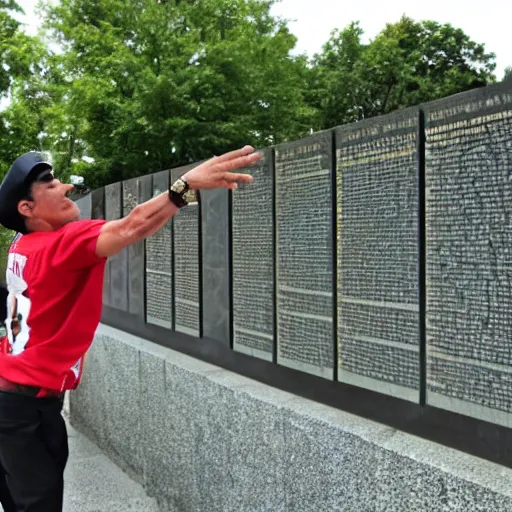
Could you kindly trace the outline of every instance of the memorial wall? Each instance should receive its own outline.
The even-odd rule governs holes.
[[[259,166],[250,170],[255,180],[250,186],[241,186],[232,197],[232,252],[233,342],[234,350],[269,361],[273,360],[275,341],[274,330],[275,326],[274,319],[275,310],[274,301],[274,229],[273,225],[274,211],[274,170],[272,150],[264,150]]]
[[[200,301],[200,282],[201,278],[200,263],[200,207],[197,202],[179,212],[173,221],[174,229],[173,228],[174,286],[174,325],[176,331],[195,336],[201,336]],[[173,170],[170,174],[171,184],[193,166]],[[147,294],[151,294],[151,290],[148,290]]]
[[[146,321],[150,324],[157,325],[165,328],[172,329],[174,325],[173,318],[174,291],[173,286],[173,255],[174,251],[172,222],[168,222],[164,227],[153,236],[146,240],[146,314]],[[156,196],[169,189],[169,171],[163,171],[153,175],[152,190],[152,197]]]
[[[233,192],[224,190],[203,192],[200,203],[185,208],[155,236],[109,260],[105,276],[104,305],[173,334],[175,330],[189,340],[222,345],[236,353],[327,380],[337,381],[416,403],[422,403],[512,427],[512,86],[499,84],[429,104],[319,133],[298,141],[262,150],[263,160],[251,170],[256,181]],[[168,185],[192,166],[188,166],[109,185],[78,201],[85,216],[110,220],[128,214],[137,204],[167,189]]]
[[[512,90],[511,85],[484,89],[442,100],[426,106],[426,164],[427,294],[427,403],[512,428],[512,261]]]
[[[332,196],[332,138],[331,131],[276,148],[275,154],[276,220],[276,232],[277,334],[277,363],[326,378],[333,379],[333,286],[332,269],[333,265]]]
[[[418,144],[419,112],[417,108],[341,128],[336,131],[337,188],[338,298],[338,376],[340,381],[387,393],[416,402],[420,385],[419,336],[418,211]]]

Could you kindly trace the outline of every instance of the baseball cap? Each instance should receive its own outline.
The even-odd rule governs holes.
[[[28,152],[17,158],[5,176],[0,186],[0,223],[6,228],[23,234],[27,233],[23,216],[18,211],[18,203],[27,197],[30,189],[31,184],[49,175],[52,169],[52,165],[44,158],[43,154],[36,152]]]

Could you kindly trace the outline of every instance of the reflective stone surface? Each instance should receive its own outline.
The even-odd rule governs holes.
[[[145,248],[145,240],[127,248],[128,256],[128,282],[129,312],[143,319],[145,315],[145,287],[144,280],[145,258],[144,254]],[[136,178],[123,182],[123,216],[127,216],[137,205],[149,200],[151,196],[152,180],[152,176],[149,175]]]
[[[108,287],[110,291],[109,306],[127,312],[128,308],[128,252],[126,249],[110,259],[108,272],[105,279],[107,280],[103,286]],[[115,183],[105,187],[105,210],[106,220],[113,220],[121,218],[122,212],[122,190],[121,183]]]
[[[334,362],[332,279],[332,192],[331,181],[332,141],[330,133],[316,135],[287,145],[277,147],[275,155],[276,175],[277,255],[277,302],[278,362],[283,365],[327,378],[332,378]]]
[[[230,346],[230,310],[229,245],[229,193],[226,189],[201,191],[202,239],[202,261],[203,283],[202,293],[203,309],[203,335],[221,342]]]
[[[418,229],[418,169],[417,140],[419,113],[416,108],[337,129],[336,139],[337,153],[338,330],[339,380],[352,384],[418,402],[420,371],[419,348]]]
[[[199,243],[200,233],[200,207],[196,204],[182,209],[174,218],[174,261],[175,283],[175,330],[198,337],[201,331],[200,314],[200,247]],[[182,167],[171,171],[172,183],[193,166]]]
[[[494,86],[427,105],[426,112],[427,139],[426,148],[426,187],[428,192],[426,206],[427,252],[427,403],[512,427],[512,350],[512,286],[510,266],[512,250],[511,244],[510,199],[512,195],[512,96],[509,86]]]
[[[159,232],[146,240],[146,308],[147,322],[153,324],[170,329],[173,325],[173,280],[172,276],[173,268],[173,260],[172,221],[169,221]],[[156,196],[168,190],[169,182],[169,170],[153,174],[153,196]]]
[[[255,178],[250,186],[242,186],[232,194],[233,317],[233,342],[234,350],[267,360],[272,360],[274,345],[274,287],[273,178],[272,150],[265,150],[260,165],[247,171]]]

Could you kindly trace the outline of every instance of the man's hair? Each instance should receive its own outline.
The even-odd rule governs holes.
[[[26,190],[23,192],[22,196],[18,202],[26,200],[29,201],[34,201],[33,196],[33,189],[35,185],[46,182],[50,182],[54,179],[52,171],[47,168],[39,173],[35,179],[30,180],[26,186]],[[28,234],[27,217],[19,212],[19,214],[22,218],[25,228],[25,234]]]
[[[31,182],[33,183],[30,183],[27,189],[25,194],[21,197],[20,201],[24,201],[25,200],[30,201],[34,201],[32,193],[33,191],[33,187],[36,182]]]

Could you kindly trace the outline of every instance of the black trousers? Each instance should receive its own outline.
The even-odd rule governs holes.
[[[16,506],[7,485],[5,471],[0,465],[0,503],[2,506],[4,512],[16,512]]]
[[[16,512],[62,512],[63,498],[63,476],[68,457],[68,441],[66,425],[61,414],[63,400],[55,397],[40,398],[14,393],[0,391],[0,461],[6,474],[6,482],[16,506]]]

